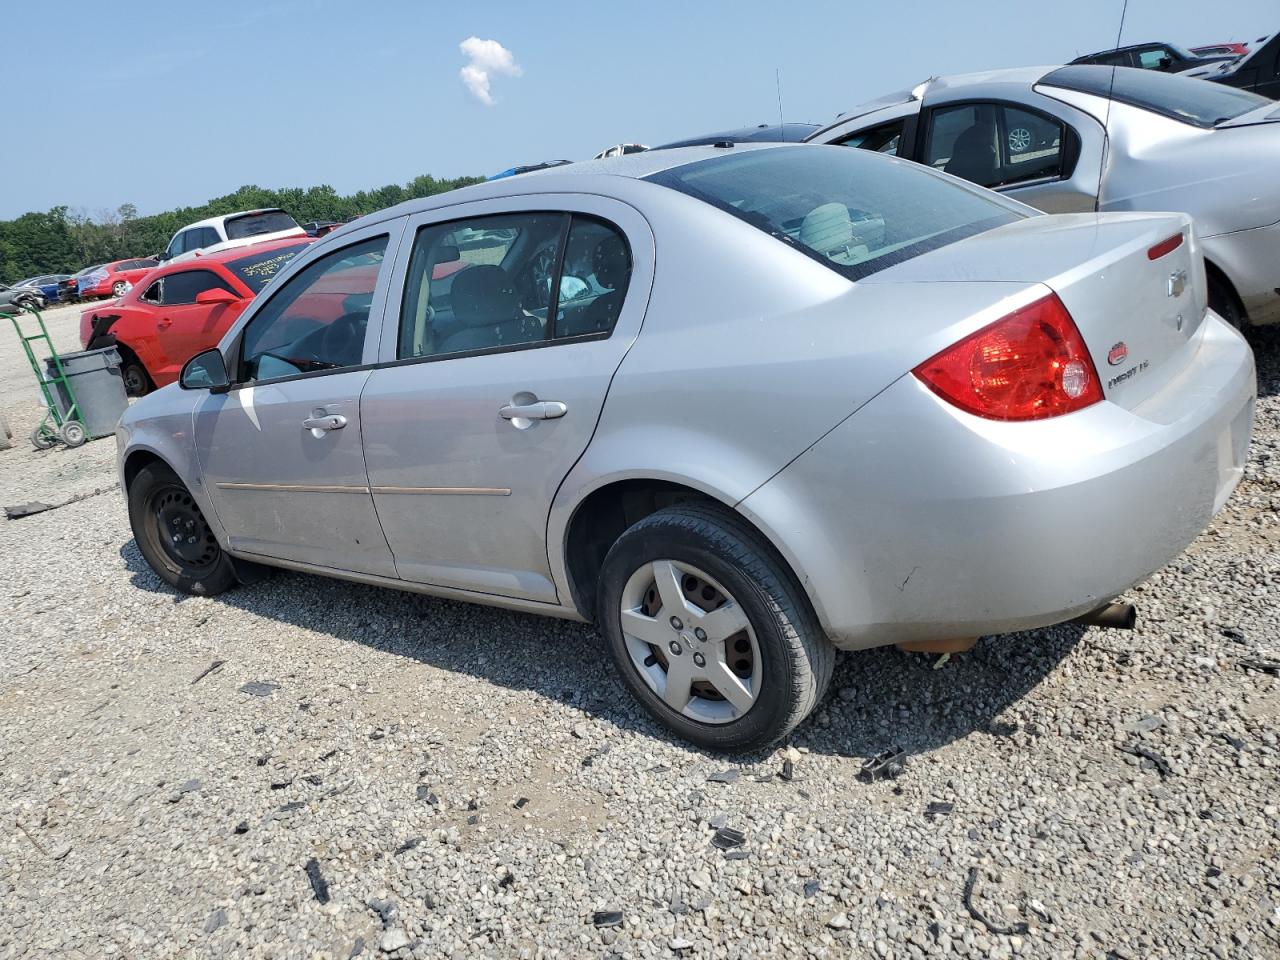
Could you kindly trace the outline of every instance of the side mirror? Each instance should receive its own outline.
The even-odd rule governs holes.
[[[212,393],[226,393],[230,387],[230,381],[222,353],[215,348],[203,352],[190,359],[183,367],[179,380],[182,389],[193,390],[207,389]]]
[[[199,292],[196,296],[196,303],[208,305],[227,304],[239,302],[241,298],[232,292],[221,288],[213,288]]]

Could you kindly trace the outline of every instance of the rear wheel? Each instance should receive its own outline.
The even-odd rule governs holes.
[[[127,283],[124,281],[116,281],[112,287],[112,296],[118,298],[123,296],[127,290]]]
[[[127,491],[131,527],[140,551],[156,574],[176,589],[194,595],[211,596],[222,592],[236,583],[232,561],[221,548],[194,498],[173,472],[161,464],[153,463],[140,469]]]
[[[654,717],[686,739],[709,749],[735,751],[762,748],[786,736],[813,710],[830,680],[835,653],[802,591],[773,549],[735,513],[718,505],[688,504],[660,510],[630,527],[610,549],[602,569],[599,590],[600,623],[616,665],[632,693]]]

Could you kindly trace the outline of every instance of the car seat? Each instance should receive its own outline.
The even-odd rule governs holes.
[[[951,156],[944,167],[944,172],[983,186],[988,186],[999,181],[1000,164],[996,146],[996,126],[989,117],[981,117],[978,121],[960,133],[954,143]]]
[[[444,339],[438,353],[452,353],[485,349],[506,344],[526,342],[541,338],[541,325],[536,318],[522,314],[519,293],[513,281],[501,266],[490,264],[476,264],[454,276],[451,292],[451,305],[456,325],[461,328]]]

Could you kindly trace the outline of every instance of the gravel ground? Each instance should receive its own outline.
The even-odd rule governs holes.
[[[1280,331],[1255,335],[1262,386],[1252,458],[1243,485],[1209,531],[1131,596],[1141,608],[1135,633],[1070,626],[990,639],[938,668],[934,658],[883,650],[841,658],[829,699],[783,749],[744,758],[717,757],[674,742],[632,707],[590,628],[289,573],[213,600],[176,596],[145,568],[115,492],[0,526],[4,636],[0,651],[0,957],[923,957],[1272,958],[1280,956],[1280,678],[1244,668],[1242,659],[1280,655]],[[107,440],[75,451],[0,451],[0,500],[61,500],[114,482]],[[24,433],[37,417],[11,341],[0,338],[0,404]],[[856,775],[864,758],[896,744],[909,756],[900,777],[863,784]],[[718,826],[741,830],[743,844],[723,851],[712,843]],[[74,311],[52,319],[61,337],[74,328]]]

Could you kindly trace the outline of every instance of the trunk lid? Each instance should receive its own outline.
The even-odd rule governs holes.
[[[1107,399],[1129,409],[1139,405],[1174,377],[1189,362],[1193,349],[1189,343],[1203,321],[1207,305],[1207,289],[1203,257],[1186,214],[1082,214],[1034,217],[975,236],[873,275],[861,283],[1012,281],[1041,283],[1054,291],[1066,306],[1087,345]]]

